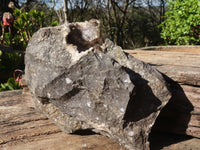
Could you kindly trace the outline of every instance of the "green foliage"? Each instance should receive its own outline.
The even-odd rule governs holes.
[[[107,37],[116,42],[116,43],[124,48],[130,49],[134,47],[140,47],[150,45],[156,45],[164,43],[160,36],[160,30],[158,26],[163,20],[163,13],[165,12],[166,0],[153,1],[151,0],[115,0],[107,1],[77,0],[67,0],[67,8],[66,12],[68,21],[72,22],[89,20],[93,18],[100,20],[101,24],[101,32],[103,37]],[[16,30],[11,39],[10,37],[6,38],[7,45],[11,45],[16,50],[26,49],[25,48],[30,37],[28,31],[32,32],[31,30],[37,31],[40,25],[32,26],[33,22],[31,18],[36,18],[36,21],[39,21],[42,26],[54,26],[64,23],[64,12],[63,8],[55,1],[39,1],[37,0],[35,1],[20,2],[23,9],[23,11],[19,10],[15,10],[15,19],[19,20],[15,22]],[[37,12],[43,12],[45,20],[37,18]],[[145,42],[144,39],[148,39],[149,42]],[[29,26],[25,26],[25,22]],[[146,4],[144,8],[144,1]],[[24,29],[19,31],[18,29]],[[127,3],[129,5],[126,7]],[[38,14],[41,16],[43,14]]]
[[[10,38],[11,36],[9,32],[7,33],[5,33],[4,36],[4,44],[7,45],[11,45],[12,42],[11,42]]]
[[[59,25],[58,21],[53,21],[51,24],[51,26],[58,26]]]
[[[14,78],[9,78],[7,82],[7,83],[2,84],[1,82],[0,87],[0,91],[12,90],[21,89],[23,88],[19,86],[19,82],[16,82]]]
[[[162,23],[161,23],[159,27],[162,27],[161,36],[168,44],[187,45],[193,44],[192,45],[200,44],[200,1],[198,0],[170,0],[169,3],[168,11],[164,15],[168,18]]]
[[[16,18],[16,20],[14,22],[14,27],[17,31],[17,35],[16,33],[13,39],[12,37],[12,44],[19,46],[20,46],[24,51],[27,46],[28,42],[35,31],[36,32],[39,28],[43,27],[44,17],[44,13],[39,11],[33,10],[32,10],[28,12],[23,12],[22,10],[16,9],[14,13],[14,15]]]
[[[3,72],[10,72],[20,67],[20,63],[22,63],[22,54],[18,53],[10,53],[4,52],[3,54],[0,50],[0,71]]]
[[[6,45],[13,45],[11,46],[16,48],[15,49],[21,50],[25,50],[27,46],[30,39],[35,32],[46,25],[44,25],[45,16],[44,12],[35,10],[31,10],[28,12],[24,12],[23,10],[15,9],[14,14],[15,18],[13,28],[14,26],[15,33],[12,34],[14,35],[10,35],[10,33],[5,33],[4,36],[3,43]],[[48,25],[54,26],[56,26],[58,25],[58,21],[53,21],[53,22]]]

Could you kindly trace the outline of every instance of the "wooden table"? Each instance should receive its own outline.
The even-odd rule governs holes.
[[[27,88],[24,88],[23,94],[21,90],[4,92],[0,92],[0,149],[5,150],[69,150],[125,150],[115,142],[101,135],[88,133],[80,133],[83,135],[68,134],[61,132],[59,128],[52,123],[48,118],[34,108],[34,104],[31,96]],[[199,82],[200,64],[200,52],[183,52],[155,51],[133,50],[128,52],[137,58],[149,63],[175,80],[180,83],[183,88],[186,92],[186,94],[195,107],[196,113],[198,114],[200,108],[199,104],[200,98]],[[198,150],[200,146],[200,139],[172,134],[158,133],[153,133],[150,141],[152,150],[162,149],[167,150],[177,150],[181,149],[186,150]],[[196,121],[192,123],[199,127],[199,116],[196,115]]]

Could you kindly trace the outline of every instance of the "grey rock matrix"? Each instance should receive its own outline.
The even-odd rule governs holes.
[[[28,86],[32,93],[37,107],[60,127],[64,131],[68,133],[72,133],[79,130],[89,129],[109,137],[122,145],[128,149],[133,150],[145,150],[149,149],[148,137],[152,127],[161,109],[164,107],[171,97],[171,94],[168,89],[166,81],[160,73],[149,65],[133,57],[126,53],[118,46],[111,41],[107,39],[103,41],[100,35],[100,25],[99,21],[93,19],[85,22],[67,23],[63,25],[56,27],[43,28],[34,34],[28,45],[25,58],[26,69],[25,70],[25,78]]]

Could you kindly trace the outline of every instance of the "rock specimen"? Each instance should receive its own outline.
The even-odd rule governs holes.
[[[79,130],[89,129],[107,136],[116,141],[128,149],[133,150],[139,149],[144,150],[149,149],[148,136],[155,121],[161,109],[164,107],[171,97],[171,93],[168,89],[167,83],[163,76],[156,69],[124,52],[121,47],[117,46],[107,39],[103,43],[100,36],[99,22],[96,20],[90,20],[85,22],[67,23],[61,26],[55,27],[44,28],[35,33],[30,41],[26,52],[25,61],[26,67],[25,72],[25,76],[27,84],[34,97],[36,105],[39,109],[51,119],[64,131],[68,133],[72,133]]]
[[[200,59],[200,46],[158,46],[154,47],[143,48],[139,50],[127,51],[135,57],[147,62],[157,69],[165,74],[176,82],[169,81],[172,93],[172,97],[168,103],[159,115],[153,129],[161,131],[181,134],[185,134],[196,137],[200,138],[200,75],[199,77],[200,71],[200,61],[196,61]]]

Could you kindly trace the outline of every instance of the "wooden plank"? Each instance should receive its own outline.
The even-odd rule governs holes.
[[[190,119],[187,126],[186,133],[187,134],[193,136],[199,137],[200,139],[200,89],[199,87],[195,87],[186,85],[181,85],[181,86],[185,92],[185,94],[188,99],[191,103],[193,107],[193,109],[190,113]]]
[[[130,54],[139,59],[150,64],[174,80],[180,83],[189,84],[197,86],[200,86],[200,49],[199,49],[195,51],[197,52],[189,52],[183,51],[185,52],[169,51],[161,51],[155,50],[157,51],[151,50],[152,51],[140,50],[127,50],[126,52],[130,53]]]
[[[63,149],[72,150],[79,150],[77,149],[83,150],[88,149],[102,150],[102,146],[106,150],[126,150],[121,147],[115,142],[103,136],[95,134],[91,135],[84,135],[86,136],[68,134],[61,132],[59,128],[52,123],[48,118],[41,113],[35,110],[32,98],[28,91],[24,91],[23,96],[21,95],[23,91],[19,90],[18,91],[0,92],[0,149],[7,150],[21,150],[23,149],[34,150],[38,149],[43,150],[59,150]]]
[[[174,99],[178,99],[171,103],[167,105],[167,109],[163,109],[162,113],[160,114],[158,123],[157,124],[156,130],[162,131],[171,132],[182,134],[187,134],[193,136],[200,137],[200,49],[192,49],[190,52],[190,49],[182,49],[183,51],[179,49],[172,50],[166,49],[169,51],[155,49],[157,50],[132,50],[126,51],[135,57],[148,63],[180,84],[180,87],[176,87],[174,95],[179,95]],[[188,113],[188,108],[190,110]]]
[[[25,87],[23,95],[21,95],[22,91],[0,92],[0,149],[5,150],[38,149],[45,150],[49,149],[58,150],[62,149],[73,150],[111,150],[125,150],[113,141],[107,138],[97,134],[91,135],[76,135],[66,134],[60,131],[60,129],[56,126],[45,116],[36,110],[31,96]],[[166,52],[162,51],[154,52],[147,51],[143,52],[137,50],[135,57],[152,64],[156,68],[165,73],[180,83],[184,83],[181,86],[184,92],[185,96],[194,107],[193,111],[188,112],[190,119],[188,123],[188,127],[184,129],[187,134],[192,135],[192,133],[199,134],[200,119],[199,117],[200,107],[199,103],[200,101],[200,92],[198,80],[199,80],[199,53],[197,52],[187,55],[193,57],[186,59],[182,53],[179,62],[175,55],[178,57],[180,52]],[[160,133],[150,140],[151,149],[163,149],[167,150],[184,149],[188,149],[197,150],[200,146],[200,139],[184,137]],[[180,75],[175,75],[182,70],[182,74],[185,79],[180,78]],[[194,77],[195,82],[188,82],[188,78],[190,79]],[[171,127],[177,131],[173,123],[172,121]],[[183,119],[179,116],[174,119]],[[172,114],[166,117],[173,116],[173,111],[171,111]],[[167,133],[169,126],[165,130]],[[188,113],[182,116],[184,118]],[[169,119],[166,123],[170,123]],[[165,59],[161,57],[168,57]],[[192,76],[196,74],[198,76]],[[185,77],[191,75],[191,77]],[[170,114],[170,111],[166,112]],[[185,61],[181,60],[185,59]]]
[[[5,150],[20,150],[24,149],[29,150],[38,150],[36,149],[45,150],[83,150],[126,150],[113,141],[103,136],[95,134],[93,135],[80,135],[68,134],[61,132],[59,128],[52,123],[46,116],[35,110],[32,98],[30,94],[27,89],[24,89],[23,95],[21,95],[22,90],[5,92],[0,92],[0,149]],[[150,143],[150,147],[154,150],[162,149],[165,150],[190,149],[195,150],[200,147],[200,139],[170,134],[159,133],[155,133],[151,136]]]

